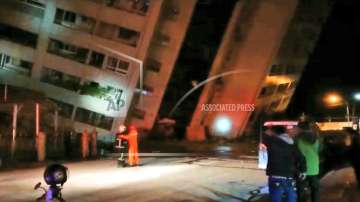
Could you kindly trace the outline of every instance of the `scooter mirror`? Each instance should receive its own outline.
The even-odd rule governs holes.
[[[34,186],[34,190],[38,190],[36,189],[40,188],[41,184],[41,182],[39,182]]]

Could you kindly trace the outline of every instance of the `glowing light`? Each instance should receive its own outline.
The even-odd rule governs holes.
[[[299,123],[296,121],[268,121],[264,123],[264,126],[287,126],[291,127],[296,125]]]
[[[324,100],[327,104],[332,105],[338,105],[342,103],[342,98],[339,94],[335,93],[330,93],[332,94],[327,94],[329,95],[325,96],[325,100]]]
[[[355,100],[360,101],[360,93],[356,93],[354,96]]]
[[[215,119],[215,130],[218,134],[225,135],[231,131],[232,127],[232,122],[229,118],[225,116],[222,116]]]

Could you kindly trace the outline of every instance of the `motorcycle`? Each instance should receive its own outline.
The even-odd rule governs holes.
[[[45,187],[41,186],[41,182],[39,182],[34,186],[34,190],[42,189],[44,192],[44,194],[36,199],[36,201],[41,201],[50,202],[56,199],[61,202],[66,202],[62,197],[62,192],[61,194],[62,186],[52,185],[47,189]]]

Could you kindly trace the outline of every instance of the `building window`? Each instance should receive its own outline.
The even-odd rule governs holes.
[[[57,24],[62,24],[66,25],[66,24],[70,25],[75,24],[76,20],[76,13],[70,11],[66,11],[58,8],[57,10],[56,8],[55,20],[53,21]]]
[[[146,15],[150,6],[150,0],[105,0],[105,4],[110,7],[123,10],[126,11],[139,14],[140,15]]]
[[[70,119],[72,116],[73,111],[74,107],[73,105],[60,101],[53,99],[49,99],[52,101],[57,105],[59,111],[58,111],[60,116],[62,116],[62,117]]]
[[[281,75],[283,70],[281,65],[277,65],[276,64],[272,65],[271,70],[269,74],[271,76],[277,75]]]
[[[157,33],[156,42],[160,45],[165,46],[169,45],[170,41],[170,37],[164,34],[159,33],[158,35]]]
[[[33,6],[41,8],[45,8],[45,4],[37,0],[19,0],[19,1],[27,4]]]
[[[178,6],[174,5],[169,5],[165,10],[164,8],[163,15],[164,17],[171,20],[177,20],[179,16],[180,12],[180,10]]]
[[[100,37],[108,39],[113,40],[117,31],[118,26],[110,24],[104,22],[100,22],[97,29],[96,28],[95,34]]]
[[[86,109],[80,108],[77,108],[75,116],[75,120],[80,122],[95,126],[101,128],[108,130],[111,130],[112,125],[114,120],[114,118],[103,115]]]
[[[123,27],[119,27],[118,32],[118,39],[122,41],[122,42],[135,47],[137,44],[140,37],[140,33],[136,31],[128,29]]]
[[[142,121],[145,117],[146,112],[143,110],[136,108],[133,110],[133,117],[137,118],[138,119],[142,119]]]
[[[278,92],[281,93],[285,92],[288,88],[289,83],[282,83],[284,84],[280,84],[278,88]]]
[[[262,89],[260,93],[260,97],[265,96],[271,95],[271,94],[275,93],[276,87],[276,85],[269,85],[271,86],[267,86],[263,88]]]
[[[143,87],[143,90],[149,93],[153,93],[154,92],[154,88],[151,86],[145,84]]]
[[[146,68],[149,70],[156,72],[160,72],[161,67],[161,63],[154,59],[150,58],[148,58],[146,62]]]
[[[89,65],[90,65],[101,68],[103,64],[105,56],[104,54],[93,51],[92,51],[90,60]]]
[[[297,83],[298,82],[294,81],[290,83],[289,88],[290,90],[295,88]]]
[[[1,1],[1,6],[5,8],[6,7],[7,7],[11,10],[15,10],[22,13],[25,13],[34,17],[41,18],[43,18],[44,14],[45,6],[45,2],[43,2],[36,0],[14,0],[10,1],[9,0],[5,1]]]
[[[126,74],[128,71],[130,63],[119,59],[114,57],[109,56],[107,60],[107,63],[106,68],[109,70],[122,74]]]
[[[80,80],[82,80],[78,77],[63,73],[63,72],[58,71],[48,68],[44,67],[42,71],[41,77],[41,81],[47,83],[51,84],[55,86],[73,91],[78,91],[80,87]]]
[[[53,54],[67,58],[81,63],[85,63],[89,50],[87,49],[75,46],[61,41],[53,39],[50,39],[48,48],[48,52]]]
[[[297,71],[297,67],[296,66],[288,65],[286,69],[286,74],[295,74]]]
[[[74,13],[75,12],[68,11],[61,9],[58,8],[56,11],[54,22],[56,24],[83,31],[90,33],[93,31],[96,22],[95,19],[89,17]]]
[[[270,110],[277,110],[278,106],[279,107],[281,100],[277,100],[277,101],[272,102],[270,106]]]
[[[0,40],[5,40],[9,41],[25,46],[36,48],[37,44],[38,35],[21,29],[4,24],[0,23]]]
[[[5,70],[10,72],[14,72],[14,73],[23,75],[28,76],[32,75],[31,74],[33,63],[18,58],[12,57],[8,55],[1,53],[0,54],[0,68],[1,70]]]

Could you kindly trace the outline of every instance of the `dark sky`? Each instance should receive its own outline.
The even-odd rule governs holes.
[[[335,4],[321,35],[314,52],[310,58],[291,104],[288,111],[293,115],[303,112],[319,118],[326,116],[339,116],[345,114],[345,108],[341,107],[330,109],[324,105],[321,99],[326,92],[336,90],[349,100],[351,100],[352,94],[360,90],[359,58],[360,32],[360,0],[338,0]]]

